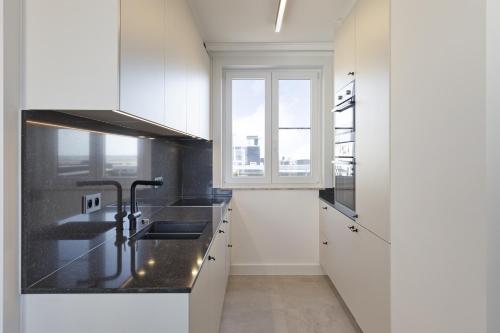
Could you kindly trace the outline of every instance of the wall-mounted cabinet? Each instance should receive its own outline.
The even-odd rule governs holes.
[[[151,129],[158,134],[175,135],[189,135],[209,139],[210,87],[210,59],[204,47],[187,2],[180,0],[77,0],[73,1],[57,0],[38,1],[34,0],[24,0],[24,94],[23,109],[61,110],[126,126],[144,120],[141,129],[148,130],[147,125],[161,127],[164,131]]]

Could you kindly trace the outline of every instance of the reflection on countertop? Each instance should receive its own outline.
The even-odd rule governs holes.
[[[107,207],[94,215],[92,221],[82,219],[90,215],[77,216],[62,221],[52,229],[41,232],[38,236],[57,243],[55,247],[57,257],[68,257],[69,253],[86,250],[83,254],[61,268],[22,290],[22,293],[149,293],[190,292],[212,241],[213,233],[219,226],[231,197],[220,197],[217,201],[222,201],[221,205],[209,207],[194,207],[166,206],[173,201],[149,201],[140,207],[144,217],[151,221],[208,222],[202,234],[198,239],[171,240],[141,240],[129,239],[137,231],[128,231],[128,222],[125,222],[125,231],[117,231],[114,227],[114,207]]]

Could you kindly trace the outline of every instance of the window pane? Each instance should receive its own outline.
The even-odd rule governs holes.
[[[310,155],[310,129],[279,129],[279,176],[311,176]]]
[[[126,177],[132,177],[137,176],[138,168],[138,138],[116,135],[106,135],[105,140],[105,176]]]
[[[304,127],[309,128],[310,126],[311,111],[310,80],[279,80],[279,127]]]
[[[264,176],[265,150],[265,79],[234,79],[232,82],[232,175],[236,177],[259,176]]]
[[[279,168],[278,172],[279,176],[311,176],[310,156],[311,152],[310,141],[311,95],[311,84],[310,80],[279,80],[279,164]]]

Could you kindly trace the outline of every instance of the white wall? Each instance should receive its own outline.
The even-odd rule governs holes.
[[[500,332],[500,222],[500,135],[500,44],[500,2],[497,0],[488,0],[487,5],[487,124],[488,192],[488,221],[489,221],[488,232],[488,333],[494,333]]]
[[[19,214],[19,173],[20,167],[19,163],[20,115],[19,109],[20,93],[20,63],[20,14],[21,0],[2,0],[3,12],[2,19],[3,33],[1,38],[2,42],[3,68],[3,102],[1,106],[3,110],[3,128],[4,145],[2,182],[4,195],[3,200],[4,209],[2,213],[3,222],[2,235],[2,250],[3,262],[1,279],[2,283],[2,333],[19,332],[20,318],[19,273],[19,227],[20,223]]]
[[[319,265],[319,233],[318,190],[234,190],[232,202],[232,220],[231,235],[233,247],[232,252],[232,274],[307,275],[312,274],[323,274]]]
[[[391,303],[392,331],[396,333],[449,333],[486,332],[486,273],[485,154],[485,0],[398,0],[391,3],[391,227],[392,234],[391,271]]]

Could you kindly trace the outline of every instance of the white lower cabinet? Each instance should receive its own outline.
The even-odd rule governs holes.
[[[325,273],[329,276],[364,333],[390,333],[390,245],[386,242],[333,208],[320,200],[320,241],[320,261]]]
[[[226,243],[225,235],[218,233],[206,260],[202,267],[192,292],[189,298],[189,333],[215,333],[219,332],[220,321],[225,293],[226,283],[225,269]]]
[[[48,332],[55,333],[86,333],[90,332],[101,333],[119,332],[192,333],[218,333],[220,324],[228,276],[230,261],[229,235],[230,217],[227,211],[224,219],[229,223],[221,223],[214,232],[214,239],[198,275],[191,293],[164,293],[84,294],[28,294],[22,295],[22,333],[30,333]],[[128,320],[116,320],[117,316]]]
[[[205,261],[201,269],[194,287],[189,299],[189,333],[218,333],[219,331],[226,288],[229,274],[228,267],[230,264],[230,247],[227,246],[230,242],[230,210],[227,209],[222,222],[214,234],[214,241]]]

